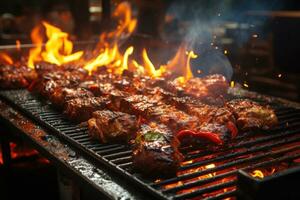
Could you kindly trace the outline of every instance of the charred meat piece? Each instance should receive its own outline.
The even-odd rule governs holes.
[[[260,129],[258,128],[265,129],[269,129],[277,125],[278,124],[278,120],[274,111],[270,107],[266,106],[262,106],[255,102],[251,100],[245,99],[235,99],[237,100],[232,100],[228,102],[227,102],[226,106],[233,112],[236,118],[236,122],[238,126],[241,130],[245,130]]]
[[[203,78],[192,78],[185,83],[183,87],[184,91],[188,94],[192,96],[200,97],[200,98],[209,96],[216,97],[226,94],[229,86],[224,76],[217,74],[213,74],[215,75],[210,75]]]
[[[154,106],[147,109],[144,115],[144,117],[150,120],[155,120],[161,123],[166,125],[173,130],[176,131],[189,128],[189,129],[193,129],[197,127],[198,125],[198,119],[195,117],[189,115],[177,109],[174,106],[163,104],[155,106]]]
[[[145,116],[147,111],[150,107],[153,107],[162,104],[162,102],[158,99],[153,97],[153,98],[143,95],[134,95],[126,97],[120,101],[120,111],[132,114]]]
[[[34,70],[31,69],[26,67],[20,66],[19,67],[13,66],[9,66],[5,65],[7,66],[0,66],[0,88],[11,89],[24,88],[29,86],[31,82],[35,80],[37,77],[37,75]]]
[[[110,93],[116,88],[110,83],[103,83],[95,82],[89,81],[91,82],[84,82],[79,85],[79,87],[82,87],[89,90],[96,96],[106,96],[110,95]]]
[[[138,127],[138,122],[136,116],[127,114],[125,113],[109,111],[110,110],[105,110],[101,111],[97,111],[93,113],[93,118],[89,119],[88,122],[89,133],[91,137],[98,140],[102,143],[113,142],[122,143],[126,143],[135,138],[135,134]]]
[[[183,157],[181,153],[178,150],[179,142],[175,136],[174,138],[172,131],[164,125],[152,123],[147,124],[143,124],[137,133],[133,150],[133,165],[136,169],[149,176],[169,176],[175,174],[179,166],[180,161],[182,161]]]
[[[30,86],[30,90],[33,91],[40,93],[43,95],[48,96],[50,91],[51,94],[54,85],[58,85],[62,87],[73,87],[77,86],[80,82],[86,78],[87,75],[84,70],[83,72],[79,70],[78,70],[76,71],[71,71],[73,72],[67,71],[58,71],[46,73],[44,74],[40,77]]]
[[[72,99],[66,102],[64,112],[69,118],[78,122],[81,122],[86,121],[92,117],[92,113],[98,110],[102,110],[102,109],[106,108],[109,103],[110,102],[108,98],[104,97],[91,97],[89,98],[80,98]]]
[[[61,107],[68,101],[72,99],[79,98],[83,98],[92,97],[94,96],[93,93],[85,89],[81,88],[69,88],[59,87],[55,89],[54,90],[50,95],[49,98],[52,103],[57,106]]]
[[[230,121],[234,123],[235,123],[235,118],[232,112],[232,111],[225,107],[222,107],[210,105],[205,104],[199,101],[189,97],[174,97],[169,101],[179,109],[184,111],[193,116],[199,117],[198,118],[200,123],[215,123],[224,124]]]

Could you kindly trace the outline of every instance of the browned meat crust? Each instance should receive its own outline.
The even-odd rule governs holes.
[[[87,98],[78,98],[72,99],[66,102],[64,112],[70,119],[80,122],[86,121],[92,117],[92,113],[98,110],[102,110],[102,109],[106,108],[109,103],[110,102],[108,98],[102,97],[91,97]]]
[[[134,146],[133,153],[133,164],[136,169],[140,171],[144,174],[150,176],[167,176],[175,174],[179,166],[180,161],[182,161],[183,157],[181,153],[178,150],[179,141],[174,136],[171,130],[164,125],[153,123],[147,125],[143,124],[137,134]]]
[[[139,125],[136,116],[127,114],[125,113],[109,111],[110,110],[104,110],[102,111],[97,111],[93,113],[93,117],[88,122],[89,133],[91,137],[98,140],[103,143],[111,142],[124,143],[128,143],[130,140],[135,138],[136,131]]]
[[[277,125],[278,124],[278,120],[274,111],[274,110],[267,106],[262,106],[255,102],[251,100],[246,99],[242,100],[243,99],[238,99],[236,100],[232,100],[226,103],[226,105],[234,114],[236,118],[236,123],[239,128],[240,129],[246,131],[244,130],[259,129],[269,129]]]

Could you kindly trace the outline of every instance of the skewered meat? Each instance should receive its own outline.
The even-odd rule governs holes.
[[[72,99],[66,102],[65,106],[65,110],[64,113],[71,119],[80,122],[86,121],[92,117],[92,113],[98,110],[102,110],[102,109],[106,108],[109,103],[110,102],[108,98],[104,97],[91,97],[87,98],[78,98]]]
[[[133,166],[138,170],[149,176],[154,176],[158,175],[163,176],[163,175],[167,176],[175,174],[183,157],[181,153],[178,150],[179,142],[173,134],[171,130],[164,125],[153,123],[148,124],[142,124],[140,129],[137,133],[137,135],[133,149]]]
[[[129,142],[129,140],[134,139],[136,131],[138,128],[138,122],[136,116],[127,114],[125,113],[109,111],[110,110],[105,110],[101,111],[97,111],[93,113],[93,117],[88,122],[89,133],[91,137],[100,141],[101,143],[114,142],[122,143]]]
[[[58,87],[50,94],[49,98],[52,103],[57,106],[61,107],[68,101],[75,98],[83,98],[92,97],[94,96],[93,93],[85,89],[81,88],[70,88]]]
[[[264,129],[269,129],[277,125],[278,124],[278,120],[273,110],[267,106],[262,106],[255,102],[251,100],[245,99],[238,99],[236,100],[232,100],[228,102],[227,102],[226,106],[233,112],[237,120],[236,122],[238,127],[242,130],[259,129],[259,128]]]
[[[192,78],[185,83],[183,87],[185,92],[190,95],[198,97],[205,97],[209,96],[216,97],[221,95],[225,95],[229,86],[224,76],[217,74],[213,74],[215,75],[210,75],[203,78]]]
[[[25,87],[29,86],[30,83],[37,78],[37,74],[31,69],[26,67],[20,66],[21,67],[9,66],[5,65],[7,66],[0,66],[0,88],[7,89],[25,88]]]

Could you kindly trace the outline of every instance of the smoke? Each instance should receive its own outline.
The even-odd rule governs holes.
[[[172,17],[172,22],[165,28],[166,32],[164,35],[166,40],[181,40],[188,44],[189,49],[193,49],[199,55],[198,58],[193,60],[192,63],[194,74],[197,75],[197,71],[201,70],[200,76],[215,73],[219,73],[224,75],[229,80],[231,79],[233,72],[232,66],[228,58],[224,53],[224,49],[222,49],[222,44],[218,40],[219,35],[226,34],[226,29],[224,25],[230,22],[235,26],[239,26],[243,23],[251,24],[251,20],[245,13],[246,11],[255,10],[270,10],[280,8],[281,4],[278,0],[259,0],[249,1],[243,0],[239,1],[233,0],[197,0],[193,1],[175,0],[168,8],[167,15]],[[240,45],[247,41],[248,37],[242,34],[236,35],[235,36],[234,40]]]

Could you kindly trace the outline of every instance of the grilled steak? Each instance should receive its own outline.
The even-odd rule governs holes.
[[[91,137],[98,140],[102,143],[112,142],[123,143],[129,142],[130,140],[135,138],[135,134],[138,127],[138,122],[136,116],[127,114],[125,113],[109,111],[110,110],[105,110],[101,111],[97,111],[93,113],[93,117],[88,122],[89,133]]]
[[[133,166],[144,174],[150,176],[167,176],[175,174],[183,157],[181,153],[178,150],[179,141],[173,135],[172,131],[164,125],[152,123],[147,124],[143,124],[138,132],[133,149]]]
[[[243,99],[238,99],[236,100],[232,100],[228,102],[227,102],[226,106],[233,112],[236,118],[236,123],[238,127],[242,130],[259,129],[259,128],[264,129],[269,129],[277,125],[278,124],[278,120],[273,110],[267,106],[262,106],[255,102],[251,100],[246,99],[242,100]]]
[[[102,110],[102,109],[106,108],[109,103],[110,102],[108,98],[102,97],[89,97],[87,98],[78,98],[72,99],[66,102],[65,107],[64,113],[71,119],[80,122],[86,121],[92,117],[92,113],[98,110]]]

